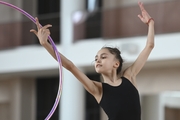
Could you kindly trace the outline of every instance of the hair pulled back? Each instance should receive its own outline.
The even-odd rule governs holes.
[[[124,61],[123,60],[121,56],[121,53],[119,49],[117,48],[108,47],[104,47],[101,49],[105,49],[109,50],[110,53],[116,56],[115,57],[118,61],[119,59],[120,66],[119,64],[119,68],[118,66],[116,73],[117,71],[117,75],[119,75],[122,69],[122,65]]]

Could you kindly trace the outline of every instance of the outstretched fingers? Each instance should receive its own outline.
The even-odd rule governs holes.
[[[143,19],[142,15],[139,14],[138,17],[142,20]]]
[[[39,31],[41,27],[39,21],[37,17],[35,18],[36,22],[37,30]]]
[[[31,29],[30,32],[34,33],[37,37],[37,31],[33,29]]]
[[[139,1],[138,4],[140,8],[141,12],[142,13],[137,16],[141,19],[142,22],[147,23],[148,23],[148,22],[151,17],[145,9],[142,2]]]
[[[144,7],[143,3],[142,2],[138,2],[140,9],[142,13],[142,17],[144,15],[148,15],[149,17],[149,15],[145,8]]]
[[[44,26],[39,30],[42,34],[47,34],[49,37],[50,33],[49,27],[51,27],[53,26],[49,24]]]
[[[48,24],[44,26],[43,25],[42,29],[49,29],[47,28],[52,27],[52,25]]]
[[[36,36],[37,34],[41,27],[40,26],[38,18],[37,17],[35,18],[36,22],[37,29],[38,31],[34,30],[36,29],[31,29],[30,32],[34,33]]]
[[[43,29],[49,29],[47,28],[52,27],[52,25],[48,24],[42,27],[39,22],[38,18],[36,16],[35,20],[36,18],[36,23],[38,31],[42,28]]]
[[[38,18],[37,17],[35,18],[36,22],[37,30],[33,29],[30,30],[30,32],[34,33],[36,36],[38,33],[38,31],[44,32],[48,31],[48,35],[50,33],[48,29],[50,27],[52,27],[52,25],[48,24],[42,27],[39,22]]]
[[[139,0],[138,4],[141,10],[141,11],[145,11],[142,1],[141,3]]]
[[[142,2],[138,1],[138,4],[142,13],[137,16],[142,20],[143,20],[143,13],[144,9],[143,4]]]

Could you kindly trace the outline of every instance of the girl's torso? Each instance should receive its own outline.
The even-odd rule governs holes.
[[[141,115],[140,108],[140,103],[138,90],[136,88],[127,78],[123,77],[121,77],[121,81],[122,80],[117,86],[113,86],[106,83],[101,83],[102,87],[102,95],[98,102],[99,102],[100,105],[104,110],[108,116],[110,120],[140,120],[140,113]]]

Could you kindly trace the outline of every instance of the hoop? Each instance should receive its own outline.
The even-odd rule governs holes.
[[[56,55],[57,61],[58,59],[59,69],[59,86],[57,94],[56,99],[53,106],[51,110],[45,119],[45,120],[49,120],[54,113],[59,103],[62,91],[62,66],[61,59],[55,44],[50,36],[48,36],[48,38],[53,48]],[[36,23],[35,17],[34,19],[30,14],[18,7],[9,3],[2,1],[0,1],[0,4],[2,4],[10,7],[20,12],[27,17],[33,22]],[[41,25],[40,25],[41,27],[43,26]]]

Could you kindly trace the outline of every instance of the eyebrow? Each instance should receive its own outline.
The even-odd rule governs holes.
[[[105,55],[109,55],[107,53],[104,53],[100,54],[100,56]],[[97,55],[96,55],[95,58],[99,56]]]

